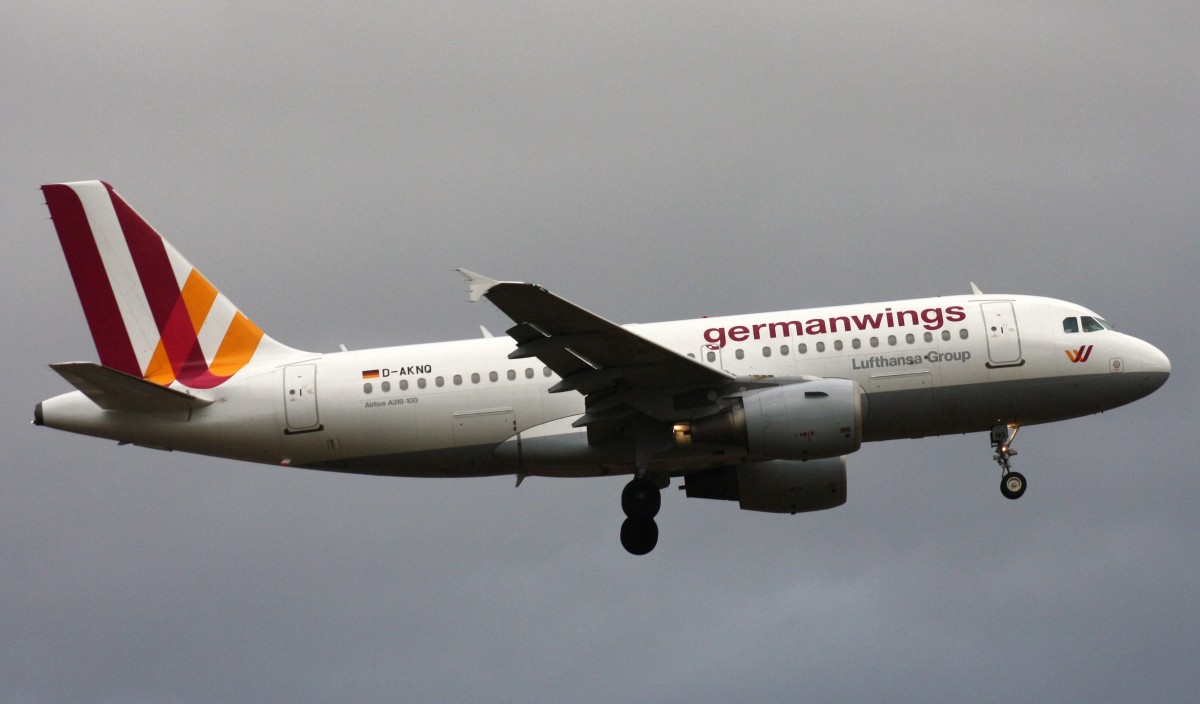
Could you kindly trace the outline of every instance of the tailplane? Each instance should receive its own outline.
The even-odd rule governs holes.
[[[175,382],[194,389],[215,388],[252,361],[296,353],[263,333],[140,216],[107,184],[97,180],[42,186],[43,192],[103,366],[165,387]]]

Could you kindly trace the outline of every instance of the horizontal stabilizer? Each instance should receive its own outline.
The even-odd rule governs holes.
[[[49,365],[60,375],[104,410],[140,412],[156,412],[183,411],[210,405],[213,400],[178,391],[92,362],[68,362]]]

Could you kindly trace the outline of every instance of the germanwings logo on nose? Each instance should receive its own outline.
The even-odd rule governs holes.
[[[1072,363],[1081,363],[1087,361],[1093,349],[1093,345],[1085,345],[1075,350],[1069,349],[1063,351]]]

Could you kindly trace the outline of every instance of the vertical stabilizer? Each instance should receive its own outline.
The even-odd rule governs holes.
[[[204,389],[218,386],[252,361],[296,352],[264,334],[139,215],[107,184],[96,180],[42,186],[43,191],[103,366],[165,386],[175,382],[191,388]]]

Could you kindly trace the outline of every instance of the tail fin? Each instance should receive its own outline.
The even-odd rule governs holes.
[[[253,360],[296,352],[265,335],[124,201],[108,184],[96,180],[43,186],[43,192],[103,366],[165,386],[175,382],[194,389],[215,388]]]

